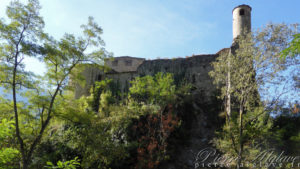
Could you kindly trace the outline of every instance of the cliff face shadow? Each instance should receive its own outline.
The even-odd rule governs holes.
[[[215,131],[219,129],[225,122],[224,118],[218,116],[221,110],[221,105],[222,105],[220,101],[212,98],[213,102],[203,102],[203,96],[199,92],[188,97],[184,98],[182,103],[177,106],[176,110],[178,113],[182,120],[182,125],[179,131],[172,136],[169,141],[170,143],[169,147],[171,159],[167,161],[165,161],[160,165],[159,169],[194,169],[197,155],[202,149],[209,148],[213,147],[212,140],[215,135]]]

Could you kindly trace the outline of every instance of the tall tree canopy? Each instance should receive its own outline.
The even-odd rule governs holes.
[[[294,26],[290,26],[283,24],[273,24],[265,26],[265,28],[254,33],[246,33],[238,37],[229,51],[222,53],[213,64],[214,70],[209,73],[213,77],[214,82],[221,91],[220,98],[224,99],[225,111],[227,121],[222,130],[218,134],[219,137],[215,139],[216,146],[227,155],[237,157],[236,165],[239,169],[242,163],[253,159],[259,151],[255,146],[250,146],[256,143],[266,141],[272,125],[270,118],[270,114],[275,112],[273,108],[278,106],[278,100],[281,95],[277,96],[270,94],[271,90],[282,84],[285,80],[291,82],[289,78],[290,76],[283,72],[292,68],[297,68],[299,65],[297,58],[293,57],[285,60],[280,57],[283,51],[285,51],[298,28]],[[261,96],[267,96],[274,96],[270,99],[265,97],[261,100]],[[299,72],[299,69],[294,69]]]
[[[40,7],[38,0],[28,0],[28,4],[23,4],[18,1],[12,1],[6,11],[8,21],[0,19],[0,37],[1,41],[0,48],[0,80],[1,86],[5,87],[6,91],[12,95],[12,101],[6,98],[2,98],[2,105],[7,104],[13,108],[9,110],[15,115],[8,115],[14,119],[15,132],[22,160],[21,168],[25,169],[29,168],[34,150],[41,140],[43,135],[53,116],[53,114],[59,106],[58,100],[62,100],[62,94],[68,85],[70,75],[79,64],[84,63],[88,63],[97,65],[101,64],[103,59],[107,54],[103,47],[104,43],[100,36],[103,30],[94,22],[92,17],[89,18],[87,24],[81,26],[84,34],[80,37],[76,37],[71,34],[66,34],[58,41],[54,39],[43,31],[44,26],[44,22],[39,13]],[[36,76],[31,72],[25,71],[24,59],[27,57],[34,57],[38,59],[46,65],[47,71],[44,76]],[[26,103],[20,100],[20,96],[26,99]],[[30,136],[29,133],[35,133]]]

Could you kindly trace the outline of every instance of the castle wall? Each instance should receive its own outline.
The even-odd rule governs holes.
[[[159,72],[170,73],[174,74],[174,81],[176,85],[187,83],[192,84],[195,92],[193,93],[199,94],[204,97],[208,101],[214,94],[215,88],[210,77],[209,78],[208,72],[212,70],[211,63],[215,60],[219,53],[215,54],[205,55],[196,55],[191,57],[185,58],[167,59],[145,60],[137,67],[135,71],[127,72],[117,72],[113,70],[106,73],[97,68],[88,67],[81,73],[86,79],[86,83],[84,87],[77,85],[75,91],[75,98],[78,98],[83,95],[89,95],[89,90],[96,81],[104,80],[104,78],[113,79],[113,81],[121,92],[127,92],[130,86],[130,81],[134,80],[135,77],[140,76],[150,75],[154,75]]]
[[[125,72],[131,72],[136,71],[137,68],[143,63],[145,59],[143,58],[137,58],[126,56],[122,56],[124,57],[116,57],[111,60],[106,61],[106,65],[116,72],[120,72],[118,73]]]
[[[81,75],[84,79],[84,84],[77,84],[79,83],[72,84],[72,82],[70,83],[74,86],[75,90],[75,96],[73,96],[77,99],[84,95],[86,96],[90,94],[89,93],[90,89],[95,82],[96,81],[103,80],[104,73],[103,72],[103,71],[98,68],[94,66],[88,65],[86,65],[84,69],[81,73]]]
[[[106,74],[106,78],[110,79],[114,80],[113,81],[121,92],[128,92],[128,90],[130,86],[130,81],[134,80],[135,77],[140,76],[136,73],[138,72],[123,72],[121,73],[114,73]]]
[[[213,62],[217,56],[217,54],[213,55],[198,55],[187,58],[167,59],[161,59],[145,61],[137,70],[137,74],[141,76],[146,75],[153,75],[159,72],[168,72],[174,74],[174,80],[176,84],[189,83],[193,85],[196,89],[196,93],[201,95],[207,98],[209,98],[214,94],[215,88],[212,83],[212,79],[209,77],[208,72],[212,70],[211,62]]]

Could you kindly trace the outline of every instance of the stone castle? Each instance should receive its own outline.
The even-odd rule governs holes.
[[[206,98],[210,98],[214,95],[215,87],[214,87],[211,79],[208,74],[212,69],[211,63],[222,53],[227,52],[225,53],[231,52],[231,47],[225,48],[214,54],[195,55],[185,58],[163,59],[147,60],[144,58],[139,58],[127,56],[116,57],[112,60],[108,60],[104,63],[111,69],[107,72],[93,67],[87,67],[82,73],[86,80],[86,84],[84,87],[77,85],[75,91],[75,98],[78,98],[83,95],[88,95],[90,87],[94,84],[95,81],[100,81],[106,78],[113,79],[114,82],[118,84],[119,90],[122,92],[126,92],[130,85],[130,81],[138,76],[153,75],[159,72],[168,72],[173,74],[175,83],[179,83],[185,81],[192,84],[196,89],[196,93],[200,94]],[[251,7],[247,5],[241,5],[234,8],[232,12],[233,18],[233,40],[244,32],[249,32],[251,29]]]

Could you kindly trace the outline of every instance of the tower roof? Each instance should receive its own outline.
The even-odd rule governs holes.
[[[250,12],[252,10],[251,6],[244,4],[237,6],[232,10],[232,14],[233,12],[236,8],[245,7],[250,8]]]

